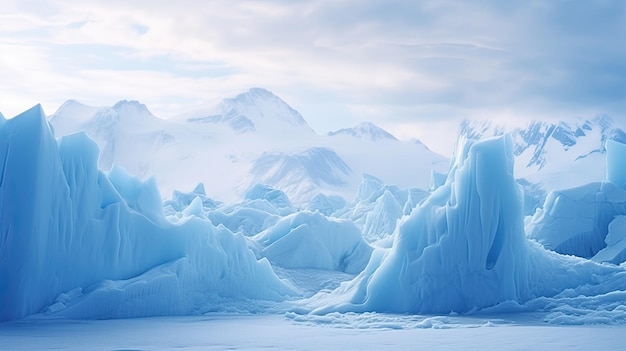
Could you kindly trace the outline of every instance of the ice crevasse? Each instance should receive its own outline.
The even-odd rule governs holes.
[[[0,262],[0,321],[17,319],[40,312],[77,318],[109,318],[188,314],[219,308],[219,301],[281,300],[292,291],[277,277],[266,259],[257,260],[242,235],[234,234],[224,227],[215,227],[207,220],[192,216],[176,225],[165,220],[159,195],[154,180],[139,181],[118,168],[105,175],[97,169],[98,147],[82,133],[56,139],[39,105],[15,117],[0,123]]]
[[[545,249],[525,237],[523,222],[523,195],[513,176],[512,137],[505,135],[480,141],[460,140],[445,184],[438,188],[407,217],[403,219],[394,233],[392,248],[375,250],[368,265],[360,275],[330,293],[322,292],[304,302],[302,312],[321,314],[332,312],[362,312],[367,311],[409,313],[465,313],[512,301],[518,305],[539,297],[552,297],[568,289],[584,286],[597,294],[626,289],[626,278],[621,266],[603,265],[576,257],[561,255]]]

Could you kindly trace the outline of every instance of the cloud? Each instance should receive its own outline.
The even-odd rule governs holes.
[[[626,109],[626,46],[621,45],[626,34],[625,4],[622,0],[580,1],[454,1],[450,0],[400,1],[351,0],[343,1],[232,1],[96,0],[87,2],[74,0],[22,1],[8,0],[0,16],[0,43],[4,54],[0,61],[0,80],[13,84],[0,86],[0,110],[14,110],[22,103],[35,99],[55,108],[70,97],[105,105],[115,98],[139,98],[161,116],[175,115],[181,108],[253,86],[263,86],[277,93],[301,111],[319,133],[335,129],[365,118],[396,130],[411,130],[408,125],[452,126],[463,118],[497,118],[502,119],[561,118],[608,113],[619,120]]]

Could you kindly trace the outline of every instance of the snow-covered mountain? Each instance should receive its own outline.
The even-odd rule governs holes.
[[[122,101],[111,107],[90,107],[71,100],[62,105],[50,118],[57,138],[83,130],[96,141],[101,150],[99,167],[106,171],[115,164],[125,168],[130,174],[145,178],[155,176],[163,197],[169,197],[174,189],[189,191],[200,182],[204,183],[207,196],[225,201],[235,201],[254,185],[262,183],[285,192],[295,204],[302,204],[320,193],[339,195],[349,200],[354,198],[363,173],[372,174],[388,183],[404,187],[428,188],[432,169],[442,172],[447,170],[449,160],[427,149],[425,145],[411,141],[399,141],[393,135],[370,123],[363,123],[354,128],[339,131],[332,136],[322,136],[315,133],[300,114],[281,99],[265,89],[253,88],[232,98],[227,98],[211,107],[197,109],[166,121],[154,116],[145,105],[135,101]]]
[[[533,121],[524,127],[511,129],[488,121],[464,121],[460,126],[459,135],[471,139],[479,139],[509,132],[513,136],[515,161],[515,176],[540,185],[544,190],[561,189],[569,188],[604,179],[606,175],[605,156],[605,141],[611,139],[626,143],[626,134],[609,116],[603,115],[587,120],[580,118],[569,121],[552,122],[540,121]]]
[[[244,185],[244,189],[259,184],[271,184],[287,193],[292,194],[292,200],[298,203],[310,200],[322,190],[339,189],[347,185],[352,173],[351,169],[331,148],[312,147],[296,153],[272,152],[265,153],[255,160],[250,171],[249,184]]]
[[[74,100],[70,100],[63,104],[51,118],[50,121],[54,127],[57,137],[84,131],[98,143],[100,149],[99,168],[107,170],[115,164],[123,165],[130,172],[139,176],[146,176],[149,171],[151,158],[162,148],[175,142],[175,137],[165,130],[170,129],[168,123],[154,116],[146,106],[136,101],[121,101],[110,107],[93,107],[84,105]]]
[[[328,133],[329,136],[340,135],[348,135],[357,138],[366,138],[372,141],[383,140],[393,140],[397,141],[398,139],[394,136],[383,129],[370,122],[363,122],[359,124],[352,128],[346,128],[331,132]]]
[[[271,135],[277,131],[301,134],[314,134],[314,132],[303,118],[301,114],[271,92],[262,88],[251,88],[251,89],[232,98],[225,99],[216,106],[205,109],[197,109],[180,115],[175,118],[196,125],[219,125],[226,126],[236,133],[251,133],[257,131]]]

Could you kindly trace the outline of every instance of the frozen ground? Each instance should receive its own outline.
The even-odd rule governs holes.
[[[334,322],[326,325],[327,320],[298,322],[281,315],[212,315],[193,317],[170,317],[111,320],[24,320],[0,324],[0,342],[3,350],[264,350],[270,349],[285,350],[371,350],[391,349],[396,350],[616,350],[624,350],[623,336],[626,332],[626,326],[547,326],[541,324],[540,317],[523,314],[508,316],[511,318],[429,317],[378,315],[373,314],[361,316],[349,315],[336,316],[344,323]]]

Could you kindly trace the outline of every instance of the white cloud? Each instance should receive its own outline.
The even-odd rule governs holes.
[[[315,129],[322,133],[365,118],[398,131],[423,130],[419,124],[448,128],[465,117],[522,119],[602,113],[607,112],[619,119],[626,108],[626,48],[620,44],[626,32],[623,3],[618,0],[591,4],[544,1],[493,1],[465,2],[448,0],[411,2],[403,1],[229,1],[97,0],[88,2],[73,0],[24,1],[7,0],[0,15],[0,43],[3,54],[0,60],[0,80],[10,83],[0,86],[0,109],[7,114],[34,99],[54,108],[70,97],[99,105],[113,103],[112,99],[131,98],[143,100],[157,115],[169,116],[188,105],[253,86],[268,87],[302,110]]]

